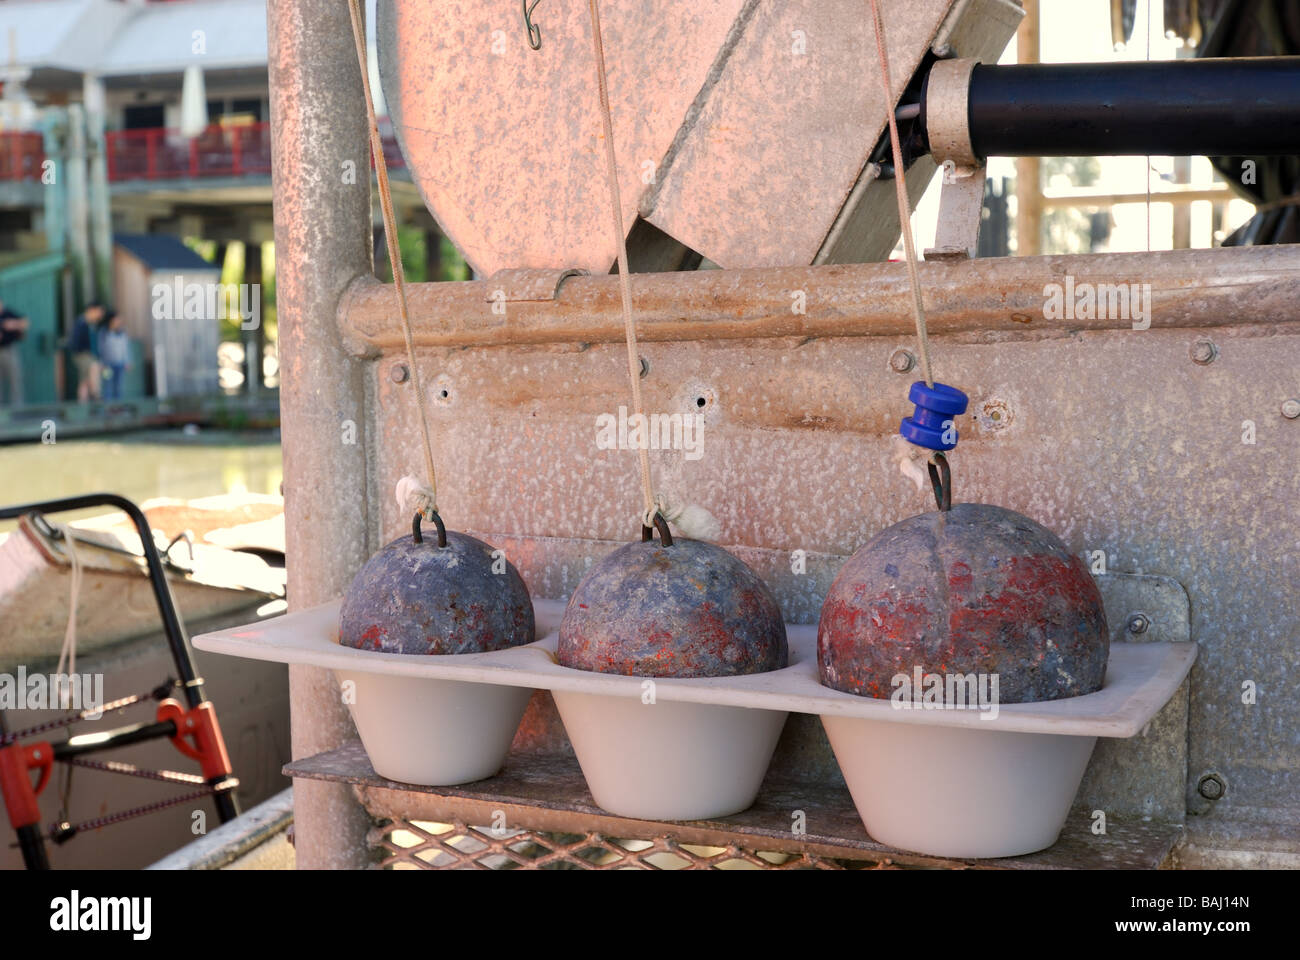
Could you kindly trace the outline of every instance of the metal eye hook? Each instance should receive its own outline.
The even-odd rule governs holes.
[[[936,452],[931,462],[927,463],[928,470],[938,510],[945,512],[951,509],[952,486],[950,468],[947,458],[942,452]]]
[[[527,0],[521,0],[521,5],[530,47],[534,50],[540,50],[541,39],[540,28],[532,22],[531,15],[540,0],[532,0],[531,6]]]
[[[654,528],[642,525],[642,542],[650,542],[653,537],[653,531],[658,530],[660,537],[661,545],[665,547],[669,547],[673,545],[673,539],[667,522],[662,515],[656,512],[654,519]]]
[[[439,548],[447,548],[447,536],[445,526],[437,511],[433,511],[430,518],[433,522],[437,530],[437,540]],[[418,512],[414,514],[412,522],[412,538],[415,543],[420,544],[424,542],[421,528],[422,514]]]

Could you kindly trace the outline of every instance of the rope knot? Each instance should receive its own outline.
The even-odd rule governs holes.
[[[679,504],[669,500],[664,494],[657,494],[654,499],[655,506],[642,514],[642,526],[652,527],[656,513],[664,518],[664,520],[676,526],[684,538],[715,542],[721,538],[721,525],[708,510],[695,504],[683,503]]]
[[[418,512],[426,519],[432,519],[432,514],[437,511],[435,490],[412,475],[405,475],[396,484],[396,499],[399,506],[408,516]]]

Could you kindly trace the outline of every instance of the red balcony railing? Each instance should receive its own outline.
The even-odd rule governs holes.
[[[42,133],[36,132],[9,132],[0,132],[0,181],[40,181],[42,174],[42,166],[45,158]]]
[[[269,175],[271,166],[270,126],[266,123],[226,126],[212,125],[197,137],[187,139],[174,130],[157,128],[108,132],[105,138],[107,173],[109,181],[149,180],[214,177],[239,177],[247,175]],[[391,128],[384,135],[385,155],[390,168],[405,166]]]

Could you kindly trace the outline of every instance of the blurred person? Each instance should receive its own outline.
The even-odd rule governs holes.
[[[77,399],[81,402],[100,399],[100,371],[97,352],[98,328],[106,313],[106,307],[98,302],[92,302],[76,320],[68,342],[68,350],[72,357],[78,376]]]
[[[20,344],[29,326],[28,319],[10,308],[0,299],[0,405],[17,406],[23,402],[22,368],[20,354]]]
[[[124,375],[129,366],[129,339],[124,328],[124,319],[115,311],[109,310],[105,316],[103,323],[104,330],[100,333],[98,345],[98,358],[104,368],[103,379],[103,400],[121,400]]]

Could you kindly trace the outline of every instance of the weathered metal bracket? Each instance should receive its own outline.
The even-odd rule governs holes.
[[[975,257],[983,203],[985,171],[984,162],[976,156],[971,142],[968,119],[970,77],[979,60],[973,58],[939,61],[932,69],[928,81],[926,100],[926,120],[932,156],[943,172],[935,247],[925,251],[926,260],[961,260]]]
[[[975,258],[982,215],[986,169],[982,164],[972,167],[959,167],[950,159],[943,162],[943,172],[935,247],[925,250],[926,260],[962,260]]]

